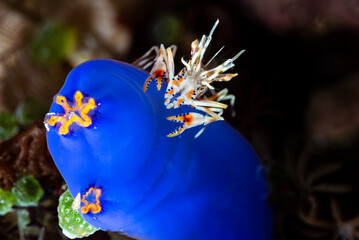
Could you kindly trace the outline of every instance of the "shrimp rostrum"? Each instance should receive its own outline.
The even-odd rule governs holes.
[[[171,137],[179,135],[186,129],[201,125],[205,126],[194,137],[198,137],[203,131],[207,125],[215,121],[224,120],[222,116],[223,111],[228,106],[220,101],[230,100],[231,105],[234,105],[235,97],[229,94],[227,89],[216,92],[211,84],[214,82],[220,82],[229,81],[234,77],[238,75],[237,73],[224,73],[234,66],[234,62],[244,51],[244,49],[232,58],[228,59],[221,64],[210,69],[206,69],[209,64],[223,48],[223,46],[204,66],[203,61],[204,55],[212,39],[213,33],[219,22],[217,19],[208,36],[203,35],[200,41],[197,39],[191,43],[191,58],[187,61],[182,58],[181,61],[185,67],[175,76],[174,57],[177,46],[172,46],[166,49],[162,43],[159,47],[153,47],[137,61],[139,66],[146,68],[152,65],[152,69],[149,76],[146,80],[144,86],[145,92],[152,80],[155,80],[158,90],[160,90],[164,81],[167,85],[164,97],[164,103],[167,108],[177,108],[186,105],[203,112],[203,114],[196,112],[190,112],[175,116],[168,117],[168,120],[184,124],[166,136]],[[152,51],[156,52],[156,57],[149,57]],[[205,94],[209,91],[212,95],[208,97]]]

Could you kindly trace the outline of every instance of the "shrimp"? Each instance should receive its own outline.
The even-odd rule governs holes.
[[[144,91],[146,91],[152,79],[156,81],[157,89],[160,90],[162,86],[162,82],[167,82],[167,86],[164,97],[164,104],[167,109],[176,108],[186,105],[203,112],[203,114],[193,112],[169,117],[168,120],[180,122],[184,124],[166,136],[171,137],[177,136],[182,133],[186,129],[201,125],[205,126],[215,121],[219,121],[223,120],[222,113],[228,106],[220,101],[230,100],[231,105],[234,106],[235,96],[228,94],[228,89],[224,89],[218,92],[214,92],[213,82],[227,82],[239,74],[235,73],[224,73],[234,66],[234,61],[240,57],[245,50],[241,51],[232,58],[225,61],[221,64],[211,69],[206,69],[209,63],[216,57],[223,47],[216,53],[206,65],[203,64],[203,57],[212,39],[212,36],[219,22],[217,19],[208,36],[203,35],[200,41],[197,39],[192,42],[191,47],[191,58],[187,61],[182,58],[181,61],[185,67],[175,76],[174,59],[174,54],[177,48],[173,45],[166,49],[162,43],[159,47],[152,47],[138,62],[146,68],[153,64],[150,75],[146,80],[144,84]],[[149,56],[152,51],[156,52],[156,57],[151,61]],[[213,95],[209,97],[204,97],[208,90],[212,91]],[[203,127],[195,137],[197,137],[204,131]],[[187,121],[184,117],[191,117],[192,121]]]

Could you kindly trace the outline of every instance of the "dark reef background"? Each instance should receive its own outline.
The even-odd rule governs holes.
[[[283,240],[308,239],[335,239],[350,240],[359,239],[359,0],[265,0],[179,1],[173,2],[161,0],[146,1],[134,0],[0,0],[0,188],[10,189],[18,178],[25,174],[32,174],[38,179],[45,190],[45,195],[37,207],[27,208],[30,221],[19,228],[17,210],[0,217],[0,239],[64,239],[58,226],[56,215],[57,200],[62,191],[63,180],[57,171],[47,150],[42,119],[70,70],[83,61],[96,58],[111,58],[126,62],[133,62],[153,46],[162,43],[166,46],[175,44],[179,47],[175,59],[177,70],[181,67],[180,56],[189,57],[191,41],[208,33],[216,19],[220,20],[209,49],[208,59],[225,44],[224,49],[217,58],[218,62],[233,56],[242,49],[247,50],[236,62],[233,71],[240,75],[224,85],[236,98],[235,108],[225,112],[224,117],[249,140],[262,159],[269,186],[268,202],[273,207],[275,215],[275,239]],[[96,232],[90,239],[129,239],[116,233]],[[236,117],[231,117],[231,110],[236,112]]]

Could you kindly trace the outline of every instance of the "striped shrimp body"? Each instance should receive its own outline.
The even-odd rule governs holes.
[[[145,56],[148,55],[153,51],[155,51],[156,55],[150,75],[146,80],[143,88],[144,92],[146,92],[149,85],[152,80],[156,80],[157,89],[160,90],[162,85],[162,82],[172,78],[173,77],[174,67],[173,57],[176,51],[176,46],[172,45],[172,46],[166,49],[165,49],[163,44],[161,44],[159,48],[156,46],[150,49],[142,58],[144,58],[142,64],[148,64],[147,62],[149,59]],[[145,69],[149,66],[146,65],[142,67]],[[151,65],[152,63],[153,62],[148,63]]]
[[[186,129],[200,125],[207,125],[212,122],[217,121],[224,120],[222,116],[223,110],[227,108],[227,105],[220,102],[224,100],[230,100],[232,107],[236,96],[228,94],[227,88],[216,93],[211,83],[218,82],[229,81],[234,77],[238,75],[237,73],[223,73],[234,66],[234,62],[245,50],[240,51],[238,54],[219,65],[213,68],[206,70],[206,68],[209,64],[223,48],[223,47],[203,66],[203,57],[212,39],[213,33],[219,22],[217,19],[208,36],[203,35],[200,41],[197,39],[191,43],[191,58],[186,62],[182,57],[181,61],[185,67],[175,76],[175,72],[173,56],[176,48],[172,46],[166,49],[161,43],[160,48],[154,48],[157,54],[153,62],[153,66],[149,76],[146,80],[144,86],[144,91],[146,91],[149,84],[153,79],[156,81],[158,90],[160,90],[162,85],[162,81],[167,81],[167,86],[164,98],[164,103],[167,109],[174,108],[178,108],[184,105],[189,106],[197,110],[204,112],[204,116],[198,113],[186,113],[183,115],[189,115],[195,120],[190,122],[178,121],[184,124],[166,136],[171,137],[179,135]],[[148,52],[139,59],[148,59],[149,52]],[[210,90],[212,94],[209,98],[204,95]],[[170,120],[177,119],[176,115],[168,118]],[[203,132],[204,128],[195,136],[197,137]]]

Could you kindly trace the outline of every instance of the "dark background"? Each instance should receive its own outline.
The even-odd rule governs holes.
[[[216,19],[220,20],[207,54],[208,59],[225,44],[224,49],[215,60],[220,63],[243,49],[247,50],[236,62],[233,71],[240,74],[228,83],[214,85],[219,88],[227,87],[236,97],[235,118],[230,117],[232,109],[225,111],[224,117],[248,139],[262,159],[270,190],[268,202],[274,208],[276,239],[359,239],[359,196],[358,192],[359,164],[359,0],[285,0],[189,1],[89,0],[1,0],[0,5],[0,112],[16,113],[18,105],[31,98],[41,102],[47,110],[53,97],[61,86],[70,70],[82,61],[97,58],[111,58],[132,63],[152,46],[162,43],[167,47],[172,44],[179,46],[175,61],[177,69],[181,69],[180,57],[189,58],[190,43],[204,34],[208,34]],[[7,237],[16,239],[18,235],[16,228],[12,230],[2,225]],[[20,135],[28,126],[20,122],[17,131]],[[27,112],[35,111],[39,104],[29,106]],[[12,221],[3,217],[4,224]],[[104,233],[96,233],[105,238]],[[54,189],[56,184],[47,187]]]

